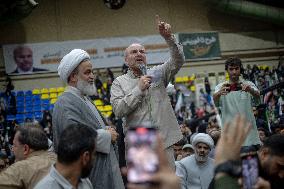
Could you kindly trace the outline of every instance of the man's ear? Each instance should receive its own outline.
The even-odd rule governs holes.
[[[77,82],[78,78],[78,74],[74,73],[71,73],[70,76],[70,82]]]
[[[84,166],[88,164],[90,162],[91,154],[89,151],[86,151],[81,155],[82,159],[82,163]]]
[[[269,149],[267,148],[262,148],[261,150],[260,148],[259,155],[260,160],[265,160],[269,154]]]
[[[28,156],[31,152],[31,148],[26,144],[24,144],[24,152],[23,153],[25,157]]]

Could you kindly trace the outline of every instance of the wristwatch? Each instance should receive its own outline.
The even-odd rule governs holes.
[[[215,176],[218,173],[225,173],[229,175],[229,176],[236,177],[240,177],[241,175],[242,170],[241,166],[241,162],[239,161],[238,161],[231,160],[227,161],[216,166],[215,169]]]

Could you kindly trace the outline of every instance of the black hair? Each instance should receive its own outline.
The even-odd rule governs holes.
[[[269,137],[264,141],[262,149],[263,148],[268,148],[271,155],[280,156],[284,156],[284,147],[283,149],[284,143],[284,135],[279,134],[275,134]]]
[[[232,57],[228,58],[225,62],[225,70],[228,71],[228,67],[231,66],[239,66],[240,68],[240,73],[243,74],[244,72],[244,70],[241,59],[240,59],[237,57]]]
[[[97,133],[94,129],[88,126],[77,123],[71,125],[64,129],[60,136],[58,146],[57,154],[57,158],[59,162],[65,164],[69,164],[74,162],[77,161],[84,152],[88,151],[92,154],[95,149],[95,145]]]
[[[36,151],[41,150],[47,150],[49,146],[48,145],[48,139],[46,135],[43,130],[39,127],[29,126],[22,126],[24,127],[20,127],[17,131],[19,134],[19,135],[18,139],[20,143],[24,145],[25,144],[29,146],[32,149]]]

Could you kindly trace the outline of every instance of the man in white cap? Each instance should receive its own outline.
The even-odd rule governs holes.
[[[213,148],[214,142],[212,138],[207,134],[199,133],[195,136],[194,136],[192,144],[194,148],[195,154],[184,158],[176,163],[176,175],[181,178],[182,189],[193,189],[208,188],[210,183],[214,176],[214,160],[209,157],[209,151]]]
[[[124,186],[121,175],[116,155],[114,151],[113,144],[117,139],[118,135],[114,129],[110,129],[106,130],[106,125],[104,120],[96,108],[92,103],[88,97],[88,96],[96,94],[96,88],[94,84],[94,76],[92,72],[92,66],[89,55],[86,51],[79,49],[75,49],[63,57],[58,68],[58,73],[61,79],[68,84],[67,90],[60,96],[55,104],[53,112],[53,139],[55,150],[56,152],[60,133],[69,125],[79,123],[90,127],[96,130],[98,134],[96,144],[96,157],[93,168],[89,177],[92,183],[94,188],[99,189],[113,188],[118,189],[124,188]]]

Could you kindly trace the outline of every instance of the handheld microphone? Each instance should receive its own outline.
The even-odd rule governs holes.
[[[147,75],[147,69],[145,65],[143,64],[139,64],[139,68],[142,74],[143,75]]]

